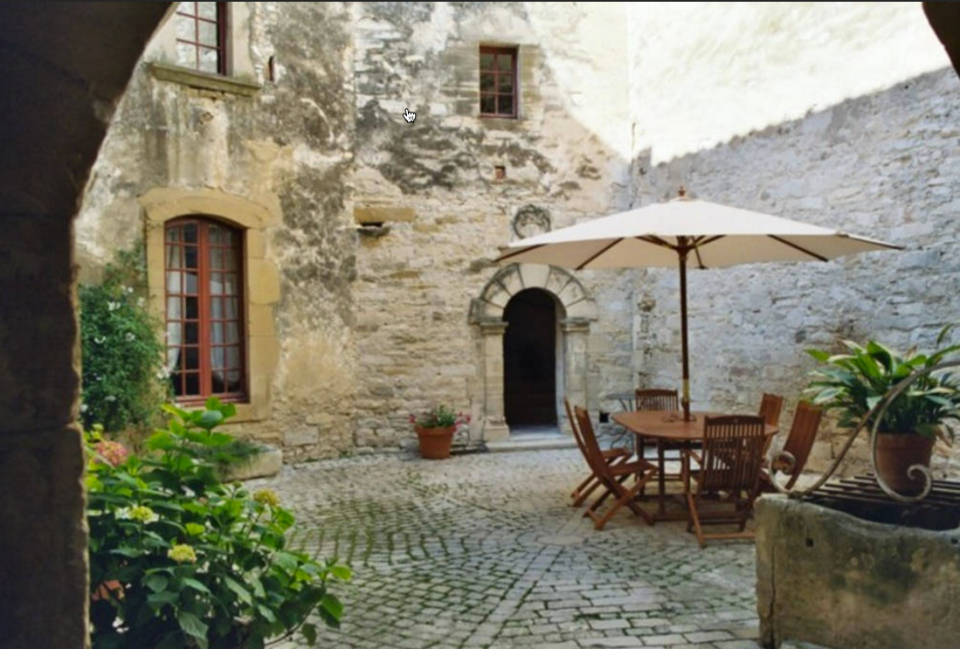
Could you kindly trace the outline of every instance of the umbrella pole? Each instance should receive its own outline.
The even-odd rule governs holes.
[[[687,268],[687,257],[688,251],[682,240],[679,249],[680,295],[682,347],[682,404],[685,421],[691,421],[690,408],[689,373],[688,336],[687,307],[687,286],[686,282]]]

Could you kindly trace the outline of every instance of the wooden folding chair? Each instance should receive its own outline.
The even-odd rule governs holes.
[[[680,406],[677,389],[664,389],[654,388],[652,389],[636,389],[635,394],[636,411],[669,411],[680,412]],[[658,446],[658,457],[662,462],[664,451],[678,451],[685,446],[661,441]],[[642,437],[637,437],[637,455],[644,458],[645,442]],[[666,480],[674,481],[681,479],[681,474],[666,474],[662,477]]]
[[[784,400],[782,396],[767,393],[763,393],[758,415],[765,420],[767,425],[778,427],[781,412]],[[767,443],[763,450],[764,457],[766,456],[772,441],[772,436],[767,439]]]
[[[588,413],[577,405],[574,410],[589,463],[600,484],[605,488],[605,492],[592,504],[587,509],[585,514],[593,520],[595,528],[600,531],[621,507],[626,506],[636,515],[643,519],[651,526],[654,522],[652,517],[637,505],[635,497],[648,481],[657,474],[657,467],[641,458],[631,461],[614,464],[606,462],[595,435]],[[606,513],[601,515],[598,508],[612,495],[615,500]],[[635,481],[628,488],[627,483],[631,477]]]
[[[823,413],[821,409],[816,407],[802,400],[798,405],[794,417],[789,435],[782,450],[791,455],[794,461],[791,466],[788,461],[775,462],[770,466],[771,472],[764,470],[761,475],[762,487],[768,491],[776,491],[772,484],[772,470],[777,469],[789,472],[790,477],[784,487],[791,490],[805,467],[817,435]]]
[[[753,538],[754,533],[745,531],[747,521],[752,513],[754,500],[758,496],[764,444],[766,440],[764,419],[757,416],[707,416],[704,422],[704,435],[703,452],[699,459],[701,466],[699,473],[691,476],[697,483],[696,494],[686,491],[689,513],[688,531],[695,531],[700,547],[705,547],[707,539],[730,539]],[[724,492],[728,495],[726,500],[710,502],[717,506],[732,506],[732,511],[701,509],[705,503],[704,494]],[[706,534],[703,529],[704,524],[737,524],[739,532]],[[683,450],[684,455],[691,456],[693,451]],[[688,462],[683,462],[685,474]]]
[[[591,468],[590,475],[575,488],[571,494],[572,501],[571,506],[578,507],[602,484]],[[591,467],[577,422],[568,400],[564,397],[564,403],[568,418],[578,447],[587,463]],[[602,451],[603,460],[609,465],[615,465],[629,459],[631,452],[624,448],[610,448]]]

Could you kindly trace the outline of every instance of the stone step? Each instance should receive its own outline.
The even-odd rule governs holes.
[[[537,436],[522,437],[508,440],[486,442],[486,447],[489,452],[507,452],[564,449],[576,449],[576,443],[573,437],[565,435]]]

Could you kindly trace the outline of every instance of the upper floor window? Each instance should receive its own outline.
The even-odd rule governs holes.
[[[518,95],[517,78],[517,47],[480,47],[480,116],[517,117],[517,99]]]
[[[177,56],[178,64],[204,72],[227,75],[226,29],[227,19],[227,2],[180,2],[176,14]]]
[[[241,232],[218,222],[201,218],[189,217],[168,222],[165,227],[165,289],[167,366],[170,373],[174,394],[181,401],[199,400],[214,395],[227,400],[241,400],[245,394],[244,340],[242,306],[242,237]]]

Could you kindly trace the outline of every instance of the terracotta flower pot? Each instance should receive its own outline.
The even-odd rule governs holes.
[[[933,439],[914,433],[901,434],[879,433],[877,443],[877,472],[892,489],[904,495],[914,495],[921,492],[925,483],[924,476],[918,475],[912,480],[908,475],[909,466],[915,465],[929,467],[934,443]]]
[[[423,428],[416,425],[415,429],[418,435],[421,455],[425,459],[448,459],[450,455],[453,437],[456,430],[456,426],[452,426],[443,428]]]

